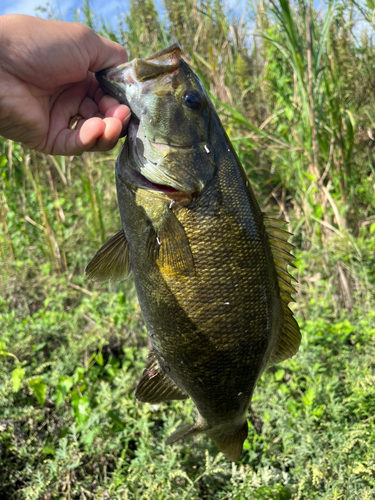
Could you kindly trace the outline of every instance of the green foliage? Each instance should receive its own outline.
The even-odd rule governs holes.
[[[124,41],[131,57],[144,56],[177,40],[183,45],[183,54],[205,83],[253,185],[264,210],[282,211],[294,235],[299,292],[295,309],[303,337],[300,353],[263,374],[256,389],[249,418],[251,426],[239,464],[229,464],[204,435],[167,448],[164,441],[175,428],[194,420],[194,406],[190,400],[159,405],[138,404],[134,396],[136,381],[141,376],[147,353],[147,336],[131,280],[115,285],[84,282],[83,269],[101,244],[119,229],[113,167],[119,148],[108,154],[86,154],[79,158],[45,157],[0,137],[0,497],[8,500],[35,499],[125,499],[248,500],[374,499],[375,485],[375,331],[374,294],[375,284],[374,109],[373,33],[355,25],[360,15],[366,18],[367,28],[373,30],[372,2],[340,3],[320,14],[304,3],[260,3],[250,12],[229,11],[221,1],[166,0],[162,16],[151,0],[131,1],[128,13],[119,19],[119,28],[114,29],[96,16],[87,1],[76,13],[76,19],[112,40]],[[250,37],[249,28],[256,27],[257,37]]]
[[[194,419],[193,404],[189,401],[157,405],[139,404],[134,399],[135,380],[141,375],[147,353],[145,333],[139,308],[130,289],[124,292],[124,284],[113,287],[90,285],[91,293],[78,275],[73,284],[80,288],[71,288],[65,276],[52,276],[23,284],[21,271],[16,282],[26,296],[14,306],[17,290],[10,290],[0,306],[0,323],[2,332],[0,384],[1,429],[0,494],[9,493],[8,498],[77,498],[128,498],[245,499],[334,498],[341,490],[342,498],[353,499],[374,488],[375,399],[373,389],[375,381],[375,313],[357,304],[350,315],[346,309],[331,310],[328,305],[336,301],[328,294],[337,292],[327,277],[321,277],[310,283],[312,266],[301,252],[297,261],[302,289],[299,308],[306,319],[299,317],[303,338],[299,355],[263,374],[254,396],[248,437],[240,464],[231,465],[204,436],[183,444],[165,447],[165,438],[179,425]],[[36,292],[42,300],[29,309]]]

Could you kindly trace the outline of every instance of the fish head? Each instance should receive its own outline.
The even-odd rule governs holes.
[[[139,187],[157,189],[162,192],[175,190],[191,196],[202,191],[214,174],[216,162],[211,146],[211,117],[214,112],[212,104],[201,82],[181,56],[181,50],[178,44],[174,44],[167,48],[158,52],[145,59],[135,59],[120,66],[99,72],[96,76],[102,89],[131,108],[132,114],[126,145],[119,159],[117,166],[118,174]]]

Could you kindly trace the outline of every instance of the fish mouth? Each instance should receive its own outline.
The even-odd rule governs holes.
[[[127,98],[125,92],[117,84],[117,83],[110,78],[111,74],[114,70],[118,70],[118,68],[112,68],[108,69],[102,70],[94,74],[97,80],[101,89],[108,94],[116,99],[122,104],[127,105],[130,109],[130,104]],[[127,63],[126,63],[120,67],[124,67]]]
[[[180,197],[192,196],[192,192],[196,191],[195,186],[190,186],[180,181],[173,176],[168,175],[168,171],[159,170],[157,166],[171,155],[175,154],[179,151],[184,152],[180,154],[187,154],[194,149],[193,145],[170,144],[167,138],[161,137],[161,141],[151,141],[145,134],[141,140],[141,146],[136,142],[139,140],[138,131],[140,122],[134,117],[131,121],[128,130],[128,146],[133,153],[136,160],[134,166],[126,169],[123,176],[134,186],[141,189],[146,189],[167,196],[176,195]],[[149,159],[145,156],[145,143],[157,153],[154,160]]]
[[[176,198],[192,197],[191,191],[182,190],[178,183],[174,184],[173,178],[169,180],[172,182],[158,182],[150,176],[140,164],[136,167],[124,161],[124,164],[128,164],[127,168],[121,167],[121,153],[116,167],[121,180],[133,188],[138,189],[148,190],[170,198],[178,197]],[[152,148],[158,152],[161,159],[166,156],[174,150],[179,149],[188,150],[194,146],[188,146],[172,145],[165,142],[160,142],[150,141],[146,136],[145,138]],[[130,150],[135,151],[138,149],[136,145],[140,121],[133,115],[128,130],[127,138]],[[143,156],[143,152],[138,151],[137,158],[136,165],[140,159],[142,164],[147,159]]]
[[[177,73],[181,65],[181,48],[176,42],[167,48],[153,54],[147,58],[143,59],[137,58],[131,61],[122,64],[116,67],[102,70],[96,73],[96,77],[99,83],[106,85],[106,82],[129,84],[133,85],[137,82],[144,82],[148,80],[152,80],[159,76],[167,74],[173,74]]]
[[[97,80],[101,88],[115,98],[121,103],[126,105],[134,112],[131,105],[131,98],[127,97],[127,92],[132,85],[132,87],[143,86],[142,94],[146,92],[149,85],[152,85],[153,80],[158,77],[165,75],[170,75],[170,77],[178,73],[182,62],[181,55],[181,48],[176,42],[167,48],[153,54],[147,58],[143,59],[135,59],[114,68],[105,69],[100,71],[95,74]]]
[[[188,145],[180,144],[171,144],[166,138],[162,138],[165,142],[156,141],[151,139],[145,135],[146,140],[154,150],[162,154],[165,154],[169,152],[174,149],[181,150],[190,150],[194,148],[193,144],[186,144]],[[132,115],[131,120],[129,124],[127,135],[135,142],[138,132],[141,121],[134,115]]]
[[[135,172],[139,181],[139,187],[153,191],[155,191],[159,192],[163,194],[171,194],[176,193],[187,194],[169,185],[164,185],[156,183],[151,181],[145,176],[143,174],[139,172]]]
[[[196,196],[196,193],[185,192],[175,188],[175,187],[165,184],[159,184],[151,181],[144,175],[140,172],[133,169],[126,169],[126,171],[121,173],[119,177],[126,184],[133,186],[133,188],[152,192],[157,196],[160,196],[170,201],[172,205],[175,203],[186,205]]]

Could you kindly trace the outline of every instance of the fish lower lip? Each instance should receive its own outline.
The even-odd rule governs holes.
[[[149,189],[153,190],[167,194],[180,193],[181,191],[171,186],[154,183],[150,181],[144,176],[143,176],[146,180],[148,185],[146,187]]]
[[[142,189],[146,189],[168,195],[179,194],[177,193],[185,194],[180,191],[172,186],[159,184],[155,183],[151,181],[145,176],[140,172],[136,171],[132,169],[126,170],[126,180],[137,187]]]
[[[139,186],[143,189],[146,189],[165,196],[167,199],[171,200],[171,204],[169,206],[171,209],[172,204],[177,203],[184,205],[188,204],[191,200],[194,195],[191,193],[187,193],[168,185],[163,185],[151,182],[143,175],[139,173],[141,177],[143,182],[143,186]]]

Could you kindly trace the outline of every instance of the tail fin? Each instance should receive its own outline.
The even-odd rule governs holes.
[[[244,442],[248,434],[248,424],[246,420],[242,427],[233,432],[227,432],[221,431],[213,432],[215,431],[207,432],[208,436],[212,439],[221,452],[225,455],[227,459],[233,462],[237,462],[240,458]]]
[[[242,450],[243,444],[248,434],[248,424],[246,420],[243,425],[243,426],[231,432],[220,430],[211,430],[209,426],[203,422],[199,421],[192,425],[189,424],[178,429],[173,433],[169,437],[166,442],[167,445],[171,444],[179,440],[184,440],[189,437],[205,432],[214,442],[221,452],[225,455],[228,460],[235,462],[239,460]]]

